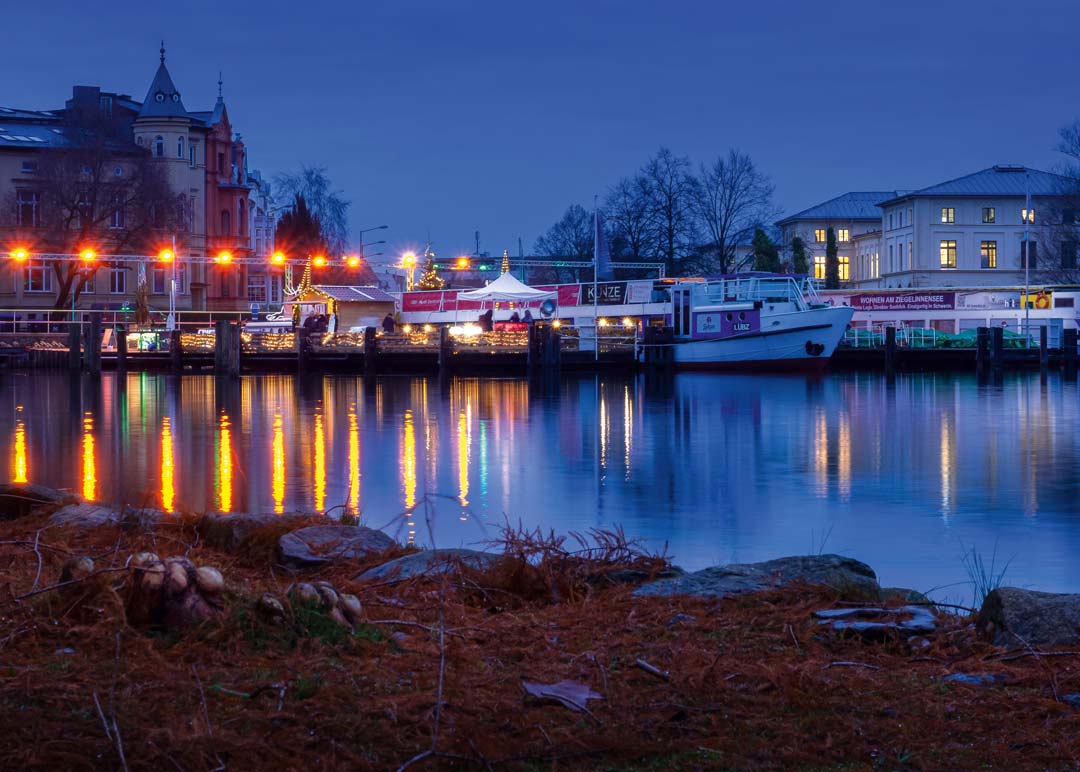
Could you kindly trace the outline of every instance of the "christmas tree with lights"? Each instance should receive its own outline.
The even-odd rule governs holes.
[[[434,253],[429,251],[426,255],[427,259],[424,265],[422,273],[417,284],[418,289],[423,290],[436,290],[443,289],[445,285],[445,281],[440,277],[434,263]]]

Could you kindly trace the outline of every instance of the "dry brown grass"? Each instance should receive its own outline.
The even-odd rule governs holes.
[[[510,556],[486,572],[464,572],[459,578],[364,585],[352,581],[373,559],[291,574],[265,561],[265,543],[244,556],[225,555],[203,545],[191,518],[156,529],[44,530],[42,517],[29,517],[0,525],[0,767],[65,769],[393,769],[432,748],[441,660],[445,668],[435,750],[410,769],[1068,769],[1080,765],[1080,711],[1053,698],[1080,690],[1080,657],[1001,661],[996,650],[975,638],[965,619],[947,616],[926,649],[897,641],[874,644],[824,633],[810,613],[837,600],[822,589],[799,588],[736,599],[631,598],[631,588],[596,580],[617,570],[658,571],[664,564],[614,534],[583,541],[520,531],[503,536]],[[132,628],[124,617],[122,570],[18,600],[31,591],[42,555],[38,591],[58,582],[61,565],[70,554],[94,555],[97,569],[120,569],[131,552],[149,548],[222,568],[228,584],[227,609],[219,618],[182,635]],[[298,577],[327,580],[360,596],[369,623],[350,636],[311,610],[295,609],[284,627],[267,626],[250,610],[264,590],[281,594]],[[575,679],[603,695],[582,713],[525,696],[522,679],[546,683]],[[941,677],[952,672],[999,673],[1006,685],[979,688],[946,683]],[[639,659],[670,675],[667,681],[636,665]]]

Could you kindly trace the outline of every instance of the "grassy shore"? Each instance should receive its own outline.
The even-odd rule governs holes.
[[[291,573],[275,565],[273,546],[281,529],[266,528],[229,555],[204,546],[194,520],[185,517],[150,530],[109,525],[90,530],[46,528],[44,515],[0,523],[0,578],[3,608],[0,632],[0,767],[7,769],[462,769],[694,770],[699,769],[1072,769],[1080,765],[1080,712],[1059,699],[1080,689],[1080,656],[1034,657],[1000,651],[977,639],[967,618],[942,614],[939,632],[916,644],[900,639],[874,643],[826,632],[810,614],[844,599],[828,589],[804,586],[724,600],[631,597],[632,586],[609,581],[618,569],[658,570],[664,563],[613,542],[612,549],[584,554],[541,534],[510,536],[510,555],[490,569],[396,583],[359,583],[355,576],[386,558],[370,558]],[[214,619],[182,632],[131,625],[126,610],[127,559],[143,549],[220,568],[226,580],[225,607]],[[255,601],[267,591],[282,599],[293,582],[324,580],[361,598],[364,621],[349,631],[313,607],[290,606],[285,624],[268,622],[255,611]],[[601,696],[575,706],[528,695],[522,681],[548,684],[571,680]],[[59,587],[61,566],[76,554],[94,557],[94,575]],[[972,686],[942,680],[951,673],[992,674],[994,685]]]

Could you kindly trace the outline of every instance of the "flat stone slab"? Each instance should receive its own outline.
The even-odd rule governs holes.
[[[477,570],[483,570],[491,566],[501,555],[497,553],[486,552],[461,548],[425,550],[409,554],[372,568],[357,576],[354,581],[375,581],[404,580],[419,576],[433,576],[455,570],[462,565]]]
[[[147,508],[129,508],[119,509],[110,506],[88,502],[65,505],[48,518],[49,525],[85,528],[114,524],[152,528],[168,514],[159,510]]]
[[[926,607],[904,606],[899,608],[860,607],[819,610],[814,613],[820,624],[829,626],[834,630],[852,632],[868,637],[879,637],[895,633],[910,635],[925,635],[935,632],[937,623],[933,613]]]
[[[363,557],[371,554],[383,552],[397,544],[392,538],[381,531],[363,526],[339,525],[319,525],[301,528],[281,536],[278,545],[279,559],[285,566],[296,567],[313,566]]]
[[[841,590],[854,590],[876,597],[880,591],[875,572],[867,565],[854,559],[832,554],[786,557],[758,563],[740,564],[713,567],[647,584],[635,590],[634,596],[662,596],[683,595],[718,598],[740,595],[774,589],[795,582],[823,585]]]
[[[75,500],[76,496],[50,487],[31,483],[0,483],[0,520],[12,519],[25,516],[44,505],[61,503],[67,500]]]
[[[1001,646],[1075,646],[1080,645],[1080,594],[1059,594],[1005,587],[995,589],[988,594],[976,619],[977,628],[984,637]]]

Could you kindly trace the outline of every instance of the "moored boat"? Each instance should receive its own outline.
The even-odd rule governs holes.
[[[808,370],[823,369],[839,343],[852,318],[853,309],[820,304],[812,285],[787,276],[751,276],[702,281],[682,281],[671,285],[671,316],[673,331],[673,360],[677,369],[706,370],[741,369]]]

